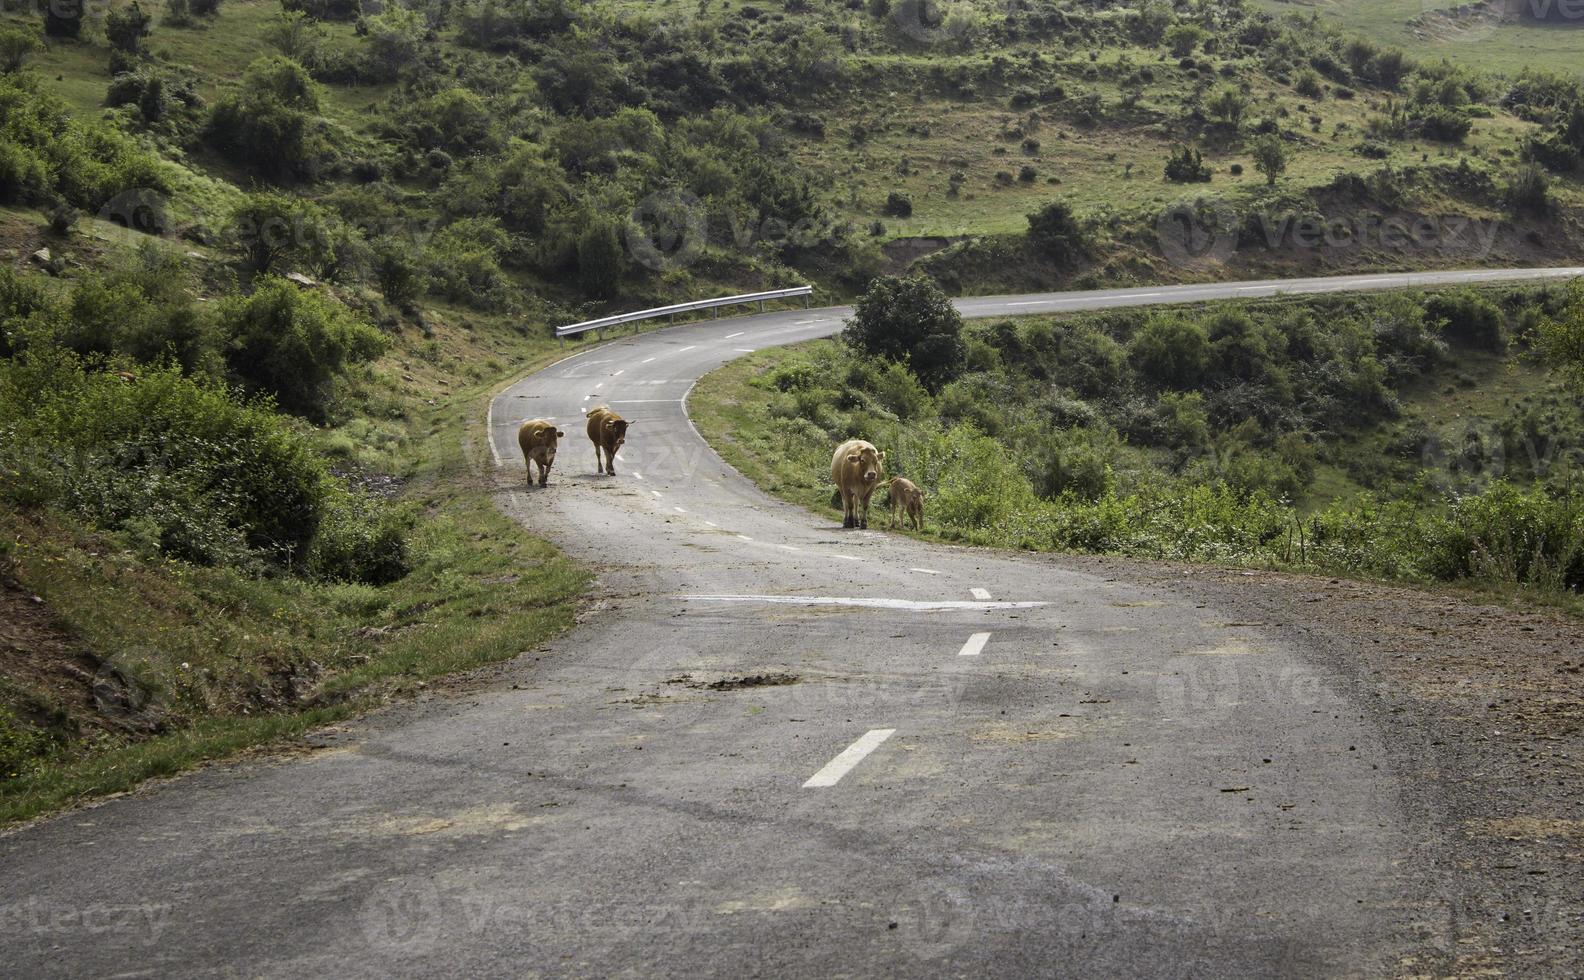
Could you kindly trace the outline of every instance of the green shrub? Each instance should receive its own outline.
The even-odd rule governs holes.
[[[966,355],[960,315],[935,282],[922,274],[904,278],[885,276],[875,279],[855,304],[853,317],[848,320],[842,336],[849,345],[869,355],[904,363],[926,388],[936,392],[961,372]]]
[[[220,303],[219,324],[227,343],[226,358],[231,371],[251,390],[272,395],[283,409],[317,421],[326,419],[335,381],[349,365],[376,357],[389,346],[386,337],[334,300],[317,291],[305,290],[281,278],[264,278],[251,296],[230,298]]]
[[[175,368],[145,367],[134,380],[89,370],[77,355],[58,349],[38,349],[0,365],[0,418],[6,419],[0,441],[0,470],[17,475],[0,485],[9,500],[27,507],[50,503],[108,530],[128,531],[169,556],[201,564],[296,566],[302,562],[319,523],[328,475],[305,439],[265,405],[241,404],[230,390],[213,383],[186,378]]]
[[[1425,305],[1427,317],[1442,324],[1442,332],[1456,343],[1485,350],[1500,350],[1504,345],[1504,316],[1499,308],[1472,289],[1463,289],[1448,293],[1438,293],[1428,296]]]
[[[222,95],[211,112],[207,138],[232,161],[278,181],[314,177],[334,154],[318,124],[319,90],[304,67],[277,54],[258,59],[249,65],[236,89]]]
[[[330,494],[321,520],[308,552],[308,569],[317,577],[334,581],[355,582],[378,586],[399,580],[411,570],[413,563],[409,550],[408,537],[411,521],[407,514],[391,502],[362,494],[339,490]]]
[[[1550,590],[1584,588],[1584,502],[1577,497],[1553,498],[1540,489],[1523,490],[1500,482],[1483,493],[1458,500],[1444,518],[1434,522],[1426,535],[1424,566],[1429,575],[1443,580],[1476,579],[1534,586]]]
[[[1182,145],[1173,151],[1165,166],[1165,176],[1168,180],[1181,183],[1208,182],[1212,179],[1211,169],[1204,164],[1200,152],[1191,146]]]
[[[1078,221],[1070,205],[1062,201],[1054,201],[1027,216],[1029,243],[1038,254],[1058,264],[1067,265],[1076,263],[1089,255],[1091,248],[1089,236]]]
[[[577,258],[579,285],[587,296],[600,299],[612,298],[618,292],[624,271],[626,255],[616,225],[609,221],[596,220],[590,223],[578,239]]]
[[[1151,316],[1129,344],[1129,359],[1139,372],[1160,386],[1188,389],[1201,384],[1210,361],[1210,338],[1204,326],[1179,314],[1162,313]]]

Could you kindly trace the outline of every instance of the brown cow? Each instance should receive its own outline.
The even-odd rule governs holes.
[[[867,520],[870,498],[879,485],[884,454],[864,440],[849,440],[838,447],[833,455],[831,474],[842,500],[844,513],[844,528],[868,528]]]
[[[615,475],[614,459],[624,442],[628,427],[634,423],[626,420],[606,406],[597,406],[587,412],[587,435],[594,444],[596,452],[596,471]]]
[[[908,479],[897,477],[890,480],[889,493],[892,516],[890,527],[894,529],[897,525],[899,515],[905,512],[908,521],[917,530],[922,530],[924,492]]]
[[[555,458],[559,438],[565,437],[565,433],[558,430],[553,422],[542,419],[526,420],[519,428],[518,441],[524,455],[529,484],[534,483],[534,465],[538,467],[538,485],[542,487],[547,485],[548,474]]]

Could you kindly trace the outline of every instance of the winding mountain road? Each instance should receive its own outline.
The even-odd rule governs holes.
[[[1266,976],[1400,973],[1455,944],[1445,869],[1423,856],[1424,816],[1404,798],[1388,748],[1354,693],[1297,639],[1153,579],[1098,575],[1063,559],[928,545],[878,530],[851,531],[765,496],[722,462],[692,429],[683,400],[697,378],[744,351],[832,334],[848,311],[823,308],[699,323],[590,347],[512,386],[492,402],[489,423],[502,507],[599,571],[599,598],[576,631],[509,665],[495,684],[370,715],[309,756],[218,768],[0,838],[0,973],[18,976],[143,975],[1031,975]],[[1362,277],[960,300],[965,316],[985,316],[1406,285],[1407,276]],[[548,489],[526,488],[514,434],[518,420],[551,416],[568,431]],[[580,416],[601,402],[636,420],[614,477],[596,475]],[[1584,274],[1574,270],[1414,274],[1412,285]]]

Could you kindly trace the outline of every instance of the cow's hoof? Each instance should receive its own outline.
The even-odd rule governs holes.
[[[858,524],[858,528],[866,530],[868,529],[868,525],[866,521],[863,521]]]

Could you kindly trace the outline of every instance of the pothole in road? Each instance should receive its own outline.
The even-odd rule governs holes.
[[[755,688],[791,685],[801,681],[798,675],[781,672],[765,673],[723,677],[715,680],[694,679],[691,675],[683,675],[668,680],[667,684],[682,685],[689,687],[717,691],[730,691]]]

